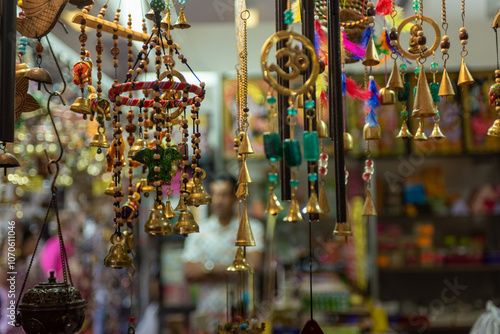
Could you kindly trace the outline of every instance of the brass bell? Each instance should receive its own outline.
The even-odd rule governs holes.
[[[181,195],[179,199],[179,201],[177,205],[174,210],[175,211],[187,211],[188,209],[185,198]]]
[[[164,215],[169,219],[176,217],[177,217],[177,215],[174,211],[171,204],[170,200],[167,200],[164,206],[163,212],[164,210]]]
[[[158,236],[164,236],[171,235],[172,231],[170,222],[164,213],[164,209],[163,204],[155,201],[155,202],[150,210],[150,214],[148,219],[144,225],[144,231],[148,234]]]
[[[242,138],[238,153],[238,154],[242,155],[249,154],[254,154],[255,152],[250,141],[248,134],[248,129],[247,129],[244,134],[243,138]]]
[[[348,151],[353,150],[354,146],[353,139],[350,133],[346,132],[344,132],[343,135],[344,147],[344,151]]]
[[[455,95],[454,89],[448,73],[446,68],[444,68],[441,81],[438,95],[441,96],[451,96]]]
[[[317,127],[316,131],[318,136],[318,138],[322,139],[324,138],[328,138],[328,129],[326,124],[323,120],[319,120],[317,123]]]
[[[133,158],[135,154],[139,152],[141,150],[148,147],[147,145],[147,141],[141,138],[140,138],[138,139],[137,139],[129,150],[128,153],[128,158]]]
[[[252,231],[248,215],[247,208],[247,204],[244,200],[244,206],[241,215],[236,239],[235,246],[255,246],[255,240]]]
[[[242,162],[242,164],[240,174],[238,179],[238,183],[251,183],[252,181],[250,174],[248,170],[246,159],[245,158]]]
[[[132,267],[132,261],[130,257],[127,253],[126,247],[125,245],[126,241],[126,237],[122,234],[121,235],[113,234],[110,239],[112,245],[108,253],[105,257],[103,262],[106,267],[114,268],[118,269],[126,267]]]
[[[488,129],[487,134],[489,136],[496,137],[500,137],[500,119],[496,119],[491,127]]]
[[[4,174],[6,174],[6,169],[8,168],[12,168],[20,166],[20,164],[17,158],[13,155],[9,153],[5,152],[1,154],[0,155],[0,168],[4,168]]]
[[[423,141],[428,139],[426,135],[425,136],[424,127],[424,120],[422,117],[419,121],[419,125],[416,133],[414,139],[417,140]]]
[[[107,148],[111,147],[110,146],[110,145],[105,134],[98,131],[94,136],[92,140],[89,144],[90,147]]]
[[[74,112],[79,114],[83,114],[85,116],[91,114],[91,112],[88,100],[82,97],[78,97],[72,105],[71,104],[70,110]]]
[[[51,76],[48,71],[42,68],[37,67],[30,70],[25,73],[24,78],[40,83],[48,84],[52,84],[52,80]]]
[[[319,205],[321,209],[324,214],[328,213],[331,211],[329,206],[326,194],[326,192],[324,184],[322,184],[321,187],[319,197]]]
[[[283,220],[286,221],[291,222],[295,222],[303,220],[303,218],[301,214],[299,204],[295,196],[292,196],[292,199],[290,203],[290,209],[288,213],[284,218]]]
[[[446,137],[445,136],[441,131],[438,122],[436,121],[434,125],[433,131],[429,137],[430,138],[438,140]]]
[[[348,237],[353,235],[351,228],[351,226],[349,222],[337,222],[335,226],[335,228],[333,234],[337,236],[341,236]]]
[[[366,123],[363,129],[363,136],[364,140],[379,140],[381,137],[381,130],[380,125],[373,127],[368,125],[370,124]]]
[[[319,204],[318,197],[315,190],[313,188],[307,204],[304,208],[303,207],[302,213],[307,214],[305,213],[314,214],[322,214],[323,212]]]
[[[458,81],[457,85],[460,86],[469,85],[475,82],[474,81],[474,80],[466,65],[464,56],[462,59],[460,70],[459,73]]]
[[[177,222],[174,227],[172,231],[176,234],[181,234],[185,236],[186,236],[191,233],[198,233],[199,231],[199,227],[194,218],[192,213],[189,211],[182,211],[179,216]]]
[[[392,71],[389,78],[386,88],[387,88],[394,91],[400,91],[404,89],[404,85],[402,79],[396,60],[394,60],[393,70]]]
[[[265,213],[268,214],[273,215],[277,215],[281,210],[282,212],[283,208],[278,198],[275,194],[273,188],[270,188],[270,190],[267,208],[266,207]]]
[[[252,266],[248,264],[248,263],[244,257],[243,251],[241,247],[239,247],[236,252],[235,257],[232,263],[226,270],[226,271],[230,272],[243,271],[250,270]]]
[[[152,21],[155,21],[155,13],[153,9],[149,9],[151,10],[146,14],[145,13],[145,18]]]
[[[377,213],[370,190],[367,188],[366,198],[365,201],[362,214],[364,216],[377,216]]]
[[[414,102],[413,106],[412,117],[417,118],[435,117],[437,114],[434,103],[427,80],[424,67],[422,64],[420,67],[420,71],[417,83],[417,87],[416,92],[414,98]]]
[[[104,194],[110,196],[114,196],[115,190],[114,192],[114,187],[115,189],[116,185],[114,181],[111,181],[111,182],[104,192]]]
[[[162,20],[160,25],[162,29],[167,30],[171,30],[175,28],[173,24],[172,26],[171,20],[171,16],[170,9],[168,9],[166,14],[164,18]]]
[[[17,65],[16,63],[16,67],[15,76],[16,78],[23,77],[29,71],[29,67],[24,63],[18,63]]]
[[[245,183],[240,183],[237,188],[236,195],[237,198],[241,198],[249,195],[248,189],[248,185]]]
[[[380,101],[381,105],[391,105],[396,103],[395,91],[394,93],[394,91],[384,87],[382,87],[379,92],[380,97]]]
[[[125,246],[127,253],[130,253],[134,248],[134,237],[132,231],[126,230],[128,231],[123,231],[122,234],[125,238],[126,239]]]
[[[368,42],[364,57],[363,58],[362,64],[365,66],[375,66],[379,64],[380,62],[375,44],[373,39],[373,35],[372,33]]]
[[[186,185],[185,189],[187,193],[191,193],[195,191],[195,177],[193,176],[186,184]]]
[[[190,206],[194,206],[199,207],[197,206],[209,204],[211,203],[211,199],[210,195],[206,192],[201,180],[197,178],[194,182],[195,186],[193,190],[189,195],[187,199],[187,205]]]
[[[179,14],[178,18],[175,24],[174,25],[175,28],[180,29],[186,29],[191,27],[191,26],[187,21],[184,13],[183,8],[181,8]]]
[[[141,192],[145,194],[144,195],[145,197],[149,197],[149,193],[157,191],[156,190],[154,186],[149,185],[146,178],[141,178],[140,184]]]
[[[397,136],[396,136],[397,138],[406,139],[413,138],[413,136],[410,131],[407,124],[406,120],[403,120],[403,122],[400,130]]]

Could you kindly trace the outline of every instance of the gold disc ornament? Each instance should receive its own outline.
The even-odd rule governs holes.
[[[419,58],[426,58],[432,55],[437,48],[439,47],[441,38],[441,34],[440,29],[438,25],[435,21],[430,18],[426,16],[421,16],[415,15],[407,18],[402,21],[398,27],[398,35],[397,44],[398,50],[405,58],[413,60],[417,60]],[[412,53],[407,51],[401,46],[400,41],[401,32],[408,23],[421,20],[431,25],[434,30],[435,34],[435,39],[433,45],[425,50],[425,52]],[[418,24],[417,22],[412,29],[412,31]]]
[[[308,92],[310,87],[315,84],[319,71],[319,63],[314,46],[309,39],[303,35],[290,31],[282,30],[270,36],[264,44],[261,53],[261,68],[264,76],[264,80],[275,90],[282,94],[287,96],[304,94]],[[288,73],[274,63],[268,64],[268,55],[273,46],[282,40],[287,40],[286,47],[280,49],[276,51],[276,59],[286,57],[287,61],[285,65],[290,69]],[[273,76],[274,73],[286,81],[290,81],[295,79],[306,71],[311,66],[311,73],[308,79],[299,88],[288,88],[280,85]],[[298,45],[292,46],[293,39],[303,44],[301,49]]]

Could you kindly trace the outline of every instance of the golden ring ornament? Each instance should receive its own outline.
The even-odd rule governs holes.
[[[413,60],[417,60],[419,58],[426,58],[432,55],[437,48],[439,47],[441,38],[440,28],[436,22],[430,18],[426,16],[421,16],[415,15],[407,18],[402,21],[398,27],[398,37],[397,42],[398,50],[405,58]],[[435,40],[432,46],[423,53],[421,54],[413,54],[408,52],[403,49],[400,43],[400,39],[401,33],[403,29],[408,23],[419,20],[421,18],[423,22],[425,22],[431,25],[434,30],[435,34]]]
[[[319,64],[314,45],[303,35],[290,31],[283,30],[275,33],[266,40],[261,51],[261,67],[265,81],[274,89],[283,95],[290,96],[295,96],[309,92],[309,88],[315,84],[319,71]],[[276,64],[268,64],[268,55],[272,47],[278,42],[286,39],[288,39],[287,46],[276,51],[276,58],[287,57],[288,59],[285,65],[290,69],[290,72],[286,72]],[[272,74],[274,72],[286,81],[290,81],[296,78],[307,69],[311,65],[312,68],[310,76],[302,86],[294,89],[285,87],[279,84]],[[303,47],[302,50],[297,46],[291,47],[291,40],[295,40],[301,43]],[[302,51],[307,50],[307,54]]]

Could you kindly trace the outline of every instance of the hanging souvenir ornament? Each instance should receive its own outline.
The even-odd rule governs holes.
[[[29,84],[29,80],[24,76],[29,70],[28,66],[24,63],[22,59],[26,52],[26,48],[28,44],[28,40],[25,36],[20,37],[17,52],[18,52],[19,62],[16,66],[15,79],[15,87],[16,91],[15,100],[15,123],[19,120],[23,112],[31,112],[39,109],[40,105],[32,95],[28,94]]]
[[[185,4],[185,0],[179,0],[178,5],[179,9],[179,13],[178,18],[176,22],[173,26],[177,29],[186,29],[191,27],[191,26],[187,21],[184,12]]]
[[[443,62],[443,70],[441,82],[439,92],[439,96],[451,96],[455,95],[453,85],[450,79],[448,74],[446,65],[449,58],[449,54],[450,42],[448,34],[447,36],[448,25],[446,15],[446,0],[442,0],[441,17],[441,21],[444,35],[443,35],[441,43],[441,50]]]
[[[319,73],[319,64],[313,44],[306,37],[291,30],[285,31],[278,31],[265,42],[261,52],[261,66],[264,77],[264,79],[273,89],[279,93],[289,97],[288,101],[289,105],[287,109],[287,118],[290,129],[290,137],[285,140],[283,144],[284,152],[284,159],[287,166],[292,169],[290,182],[290,186],[292,190],[291,197],[290,210],[284,219],[285,221],[294,222],[302,220],[298,201],[296,195],[299,183],[297,176],[297,167],[301,165],[302,157],[299,143],[294,137],[294,129],[297,122],[297,106],[296,104],[297,96],[309,92],[310,88],[314,84]],[[288,63],[290,67],[288,73],[276,65],[268,63],[268,55],[274,45],[281,40],[288,40],[285,47],[277,51],[278,58],[285,54],[290,57]],[[285,81],[290,81],[296,78],[310,67],[311,67],[310,75],[300,88],[288,88],[279,84],[273,76],[273,72]],[[293,14],[291,10],[284,11],[284,20],[285,24],[290,25],[293,21]],[[302,44],[302,49],[297,45],[293,46],[293,42]],[[314,134],[309,137],[313,138]]]
[[[460,68],[458,81],[457,85],[460,86],[469,85],[475,82],[467,67],[465,62],[465,58],[468,53],[466,46],[468,43],[468,33],[465,27],[465,0],[461,0],[461,7],[462,27],[460,28],[459,37],[462,47],[461,53],[460,54],[462,58],[461,66]]]
[[[84,98],[85,84],[92,85],[92,63],[90,59],[90,53],[86,49],[87,35],[85,31],[86,25],[85,27],[86,22],[83,18],[80,24],[81,33],[79,39],[81,45],[80,54],[80,60],[73,67],[73,83],[80,87],[81,97],[78,97],[70,108],[70,110],[76,113],[82,114],[85,120],[89,114],[92,121],[94,116],[92,115],[88,99]],[[92,6],[87,6],[82,11],[83,14],[88,14]]]
[[[489,104],[495,106],[495,110],[497,114],[497,118],[494,122],[492,126],[488,129],[487,134],[489,136],[496,137],[500,137],[500,61],[498,45],[498,33],[497,31],[500,25],[500,10],[495,17],[492,24],[492,28],[494,29],[496,42],[496,52],[497,68],[495,71],[495,83],[490,86],[489,93]]]
[[[42,84],[52,84],[52,80],[51,76],[48,71],[40,67],[41,65],[44,48],[39,38],[36,47],[36,52],[37,54],[35,62],[36,63],[36,67],[27,71],[24,75],[24,78],[38,83],[38,89],[40,89]]]
[[[408,112],[407,107],[410,94],[410,83],[405,81],[405,78],[407,65],[403,63],[399,66],[401,70],[397,72],[401,74],[403,90],[398,91],[398,99],[401,104],[402,109],[400,113],[401,114],[402,124],[401,128],[396,138],[407,139],[414,138],[410,130],[407,122],[408,120]]]
[[[439,96],[439,85],[436,81],[436,74],[438,71],[438,64],[434,58],[431,64],[431,72],[433,76],[433,81],[430,85],[430,89],[432,97],[436,111],[436,115],[433,117],[434,123],[433,131],[429,137],[430,138],[438,140],[446,137],[441,131],[439,127],[440,113],[438,109],[438,104],[440,99]]]
[[[404,86],[399,68],[397,64],[397,59],[401,54],[397,51],[398,39],[398,33],[395,19],[398,14],[396,9],[395,0],[392,0],[392,9],[390,15],[392,19],[392,24],[391,31],[389,34],[389,41],[391,52],[391,57],[393,60],[393,68],[390,75],[386,85],[386,88],[396,92],[402,91],[404,88]]]

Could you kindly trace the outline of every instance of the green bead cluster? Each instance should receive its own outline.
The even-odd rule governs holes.
[[[419,9],[419,1],[417,0],[413,0],[413,9],[414,11],[418,11]]]
[[[438,67],[438,63],[436,62],[432,62],[431,65],[431,69],[437,69]]]
[[[415,68],[414,72],[415,74],[419,74],[421,70],[420,67],[416,67],[418,68]]]
[[[289,181],[291,187],[297,187],[299,186],[299,182],[300,181],[296,180],[291,179],[290,182]]]
[[[296,116],[297,114],[297,108],[293,107],[289,107],[287,110],[287,114],[290,116]]]
[[[439,94],[439,84],[436,82],[432,82],[430,85],[430,89],[434,104],[435,103],[439,103],[440,99]]]
[[[407,65],[403,63],[404,64],[400,64],[400,70],[406,70],[407,66]]]
[[[278,173],[274,172],[275,173],[270,173],[268,174],[268,178],[269,182],[277,182],[278,180]]]
[[[313,100],[306,100],[305,105],[305,109],[311,109],[315,107],[315,101]]]
[[[276,97],[272,95],[268,95],[266,98],[268,104],[273,104],[277,102],[277,101]]]
[[[308,179],[310,182],[314,182],[318,180],[318,176],[317,173],[309,173],[308,175]]]
[[[288,10],[284,11],[284,23],[288,25],[293,23],[294,21],[293,12],[291,10]]]
[[[401,116],[404,118],[408,117],[408,111],[406,110],[402,110],[401,112]]]

